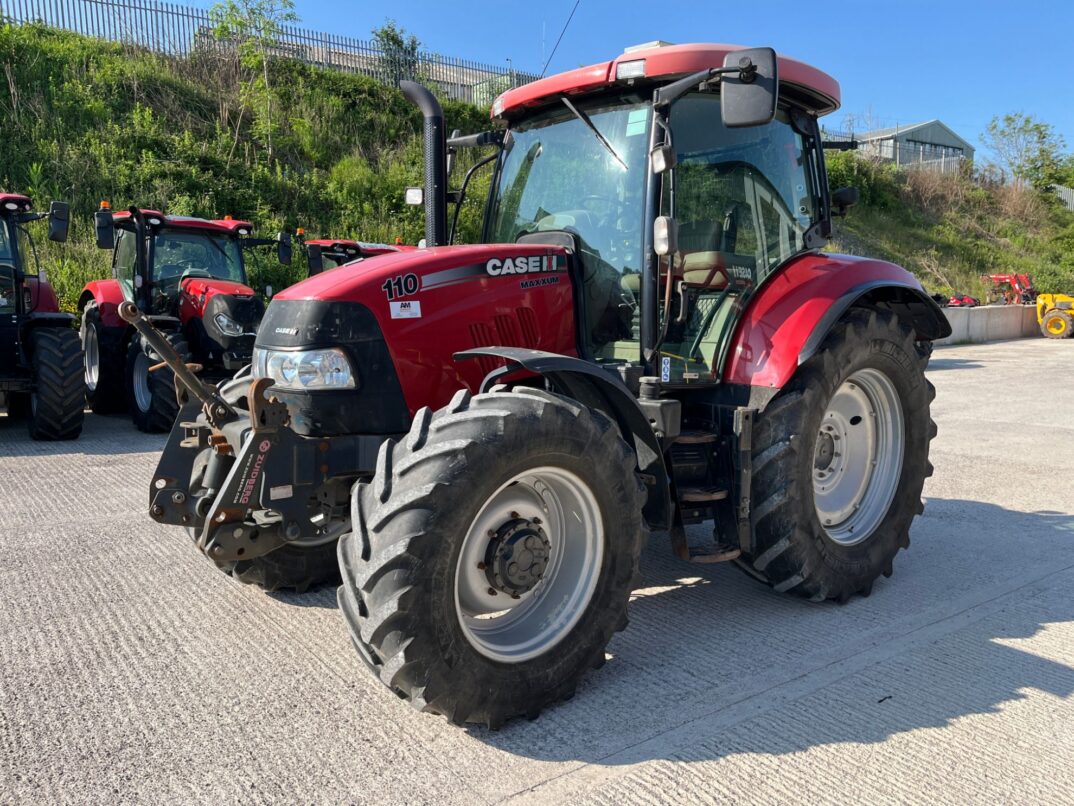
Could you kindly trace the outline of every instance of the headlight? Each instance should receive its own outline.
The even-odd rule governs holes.
[[[357,379],[348,359],[342,350],[335,348],[301,351],[283,351],[255,348],[253,356],[254,377],[269,377],[282,389],[306,390],[321,389],[357,389]]]
[[[217,313],[214,317],[215,324],[224,335],[232,337],[242,336],[244,332],[242,326],[226,314],[222,313]]]

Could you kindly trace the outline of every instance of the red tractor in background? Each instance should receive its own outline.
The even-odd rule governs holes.
[[[254,239],[252,223],[228,218],[217,220],[165,215],[157,211],[135,208],[113,213],[105,202],[95,216],[97,247],[112,250],[112,279],[88,282],[79,299],[87,397],[94,412],[107,413],[129,409],[138,429],[148,432],[168,431],[178,410],[172,370],[153,371],[161,359],[118,314],[117,308],[125,300],[131,301],[167,334],[168,341],[185,362],[194,362],[208,381],[228,378],[250,363],[255,333],[264,311],[264,303],[248,283],[244,253],[247,248],[275,244],[280,262],[291,263],[291,236],[281,232],[276,239]]]
[[[32,236],[23,224],[48,218],[48,239],[59,242],[67,240],[70,211],[66,203],[53,201],[47,213],[34,211],[29,196],[0,192],[0,406],[6,405],[9,417],[26,417],[30,437],[41,440],[64,440],[76,438],[82,431],[85,394],[82,372],[82,355],[77,333],[73,328],[73,316],[60,311],[57,297],[40,268]]]
[[[1025,304],[1030,305],[1035,303],[1038,293],[1028,274],[1006,273],[982,275],[982,279],[990,285],[988,293],[989,304]]]
[[[407,81],[400,87],[425,115],[425,185],[406,195],[425,204],[427,248],[375,257],[304,281],[273,297],[257,335],[252,376],[215,389],[196,379],[132,304],[120,310],[182,376],[184,404],[150,485],[150,516],[186,528],[203,554],[236,577],[272,588],[309,586],[342,572],[339,603],[362,661],[397,695],[420,709],[494,727],[572,694],[585,671],[602,665],[611,635],[624,627],[643,542],[651,531],[667,531],[674,554],[688,562],[730,561],[773,589],[817,601],[867,595],[906,546],[930,465],[932,387],[924,373],[933,341],[952,332],[942,312],[911,273],[889,262],[824,253],[833,220],[858,198],[854,189],[829,190],[818,118],[839,107],[840,87],[830,75],[770,50],[717,45],[657,45],[510,90],[492,105],[500,130],[447,139],[441,107],[427,89]],[[467,188],[448,194],[448,153],[468,146],[491,147],[493,171],[481,245],[450,246],[447,199],[461,205]],[[690,545],[685,526],[711,523],[711,541]]]
[[[339,267],[345,264],[366,259],[380,255],[416,249],[416,247],[399,244],[393,245],[366,242],[344,239],[309,239],[303,241],[307,249],[309,275],[313,276],[327,270]]]

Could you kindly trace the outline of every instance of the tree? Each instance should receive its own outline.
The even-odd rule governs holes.
[[[1061,153],[1065,145],[1062,137],[1055,132],[1052,126],[1023,113],[1010,113],[992,119],[981,139],[985,146],[994,152],[1001,162],[1001,167],[1010,173],[1019,185],[1027,183],[1040,190],[1047,190],[1059,181],[1061,170]]]
[[[283,24],[297,21],[293,0],[220,0],[209,10],[214,35],[217,39],[234,42],[237,48],[241,66],[249,73],[240,91],[242,105],[236,127],[235,138],[228,160],[229,164],[239,137],[239,132],[246,106],[253,106],[258,113],[256,133],[264,139],[270,162],[273,156],[272,136],[275,126],[273,119],[273,93],[268,68],[269,51],[276,43]]]
[[[380,58],[381,66],[390,82],[397,85],[400,80],[415,80],[418,71],[420,42],[414,35],[410,34],[393,20],[387,19],[381,27],[373,29],[371,33],[382,54]]]

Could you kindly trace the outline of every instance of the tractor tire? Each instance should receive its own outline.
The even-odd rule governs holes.
[[[1042,333],[1046,338],[1057,339],[1069,338],[1074,332],[1074,317],[1065,311],[1054,309],[1045,313],[1041,320],[1040,327]]]
[[[82,349],[78,333],[72,329],[57,327],[39,327],[31,333],[30,340],[33,389],[30,395],[30,409],[27,423],[30,436],[36,440],[58,441],[75,439],[80,435],[83,426],[85,398]]]
[[[935,395],[909,326],[889,313],[858,309],[850,312],[830,333],[817,354],[802,366],[756,420],[753,435],[752,510],[753,548],[736,561],[741,569],[781,591],[816,601],[833,599],[844,602],[855,594],[868,595],[879,575],[890,576],[895,555],[908,545],[911,520],[923,511],[922,486],[933,469],[928,460],[929,445],[937,430],[928,410]]]
[[[126,365],[126,389],[133,421],[138,429],[147,433],[159,433],[171,430],[179,409],[176,393],[174,376],[171,370],[165,367],[149,373],[150,367],[160,362],[160,357],[139,337],[131,340],[128,350]],[[190,352],[185,339],[179,331],[166,334],[166,338],[183,360],[189,362]]]
[[[85,381],[87,401],[90,409],[96,414],[113,414],[122,412],[128,407],[124,381],[124,364],[122,354],[108,349],[107,340],[102,338],[104,329],[96,303],[90,302],[84,307],[80,331],[84,360]]]
[[[444,410],[420,409],[405,440],[382,444],[373,481],[356,485],[352,493],[352,528],[338,543],[343,582],[338,598],[359,655],[384,684],[418,710],[442,714],[455,724],[480,723],[494,730],[514,716],[536,717],[545,706],[572,696],[583,674],[604,664],[606,646],[615,632],[626,627],[628,598],[635,582],[645,526],[642,516],[644,488],[637,475],[634,456],[611,419],[570,399],[538,390],[522,388],[473,396],[461,390]]]

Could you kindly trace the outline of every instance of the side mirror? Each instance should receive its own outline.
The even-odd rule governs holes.
[[[97,247],[103,249],[113,249],[115,245],[115,234],[112,213],[106,210],[95,212],[94,217],[95,221],[96,241]]]
[[[843,187],[831,193],[831,206],[834,214],[841,217],[846,216],[848,208],[858,203],[860,196],[858,189],[854,187]]]
[[[776,54],[772,48],[757,48],[728,53],[724,61],[724,68],[739,68],[737,72],[723,74],[720,86],[722,119],[727,128],[740,128],[767,124],[774,119],[778,100],[778,80]]]
[[[266,285],[264,288],[264,295],[267,299],[271,299],[273,293],[273,289],[272,285]]]
[[[678,233],[678,223],[672,218],[668,216],[658,216],[654,222],[653,243],[656,254],[660,256],[668,256],[678,251],[677,237]]]
[[[48,239],[57,242],[63,242],[67,240],[69,228],[69,206],[66,202],[56,201],[52,201],[49,210],[49,220]]]
[[[405,193],[405,204],[412,206],[418,206],[424,204],[424,190],[420,187],[407,187]]]
[[[292,261],[292,243],[290,234],[282,231],[277,234],[277,254],[279,262],[283,265],[290,265]]]
[[[308,275],[313,276],[320,273],[324,270],[324,266],[322,250],[321,246],[317,244],[307,244]]]
[[[676,165],[677,160],[675,152],[672,146],[668,145],[662,145],[653,149],[650,156],[651,160],[652,172],[657,175],[662,174]]]

